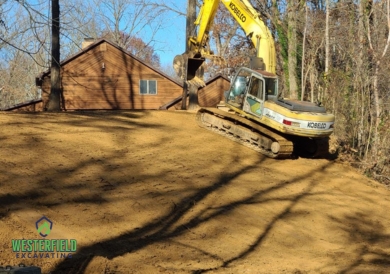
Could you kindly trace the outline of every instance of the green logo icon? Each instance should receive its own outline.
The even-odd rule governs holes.
[[[39,219],[36,223],[36,228],[38,233],[43,237],[45,237],[49,235],[52,229],[53,225],[52,221],[47,218],[48,217],[43,216],[43,217]]]

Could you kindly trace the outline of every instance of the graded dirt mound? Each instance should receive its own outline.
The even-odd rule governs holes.
[[[0,265],[24,263],[41,267],[44,273],[171,273],[388,273],[390,266],[390,205],[389,190],[337,161],[312,159],[278,160],[269,159],[247,148],[197,126],[194,113],[159,111],[139,112],[90,112],[22,114],[0,113]],[[77,250],[57,253],[36,245],[37,250],[13,252],[12,240],[46,240],[61,239],[77,241]],[[51,230],[37,230],[43,222],[35,223],[44,216],[52,223]]]

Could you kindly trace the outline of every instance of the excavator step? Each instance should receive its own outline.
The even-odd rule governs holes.
[[[222,101],[217,105],[217,109],[219,109],[227,112],[230,111],[230,108],[226,106],[225,102],[223,101]]]

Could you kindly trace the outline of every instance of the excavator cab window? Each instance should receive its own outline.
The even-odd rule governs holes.
[[[243,94],[245,91],[247,83],[246,77],[242,76],[238,76],[232,87],[232,92],[234,96],[237,96]]]
[[[242,76],[238,76],[232,84],[230,91],[228,101],[229,99],[229,102],[237,107],[241,107],[243,101],[243,97],[247,86],[247,81],[246,77]]]
[[[231,85],[228,95],[227,101],[231,104],[237,107],[241,107],[243,102],[243,98],[246,90],[248,86],[250,77],[250,73],[248,71],[244,70],[240,70],[232,82]]]
[[[265,78],[266,95],[269,96],[277,96],[278,94],[278,90],[277,79],[273,78]]]
[[[260,99],[261,100],[263,100],[263,83],[262,79],[260,79],[256,77],[252,77],[249,90],[249,94],[250,94]]]

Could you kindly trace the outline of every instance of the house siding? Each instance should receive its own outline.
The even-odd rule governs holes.
[[[63,98],[62,108],[66,110],[108,109],[157,109],[165,103],[181,95],[182,91],[182,86],[149,67],[118,48],[104,41],[102,43],[88,49],[81,55],[62,66],[62,74],[61,78]],[[157,80],[157,95],[141,95],[139,92],[139,86],[140,80]],[[50,92],[50,75],[43,78],[42,88],[43,100],[45,106]]]
[[[220,102],[224,100],[224,92],[230,89],[230,83],[226,78],[219,76],[214,79],[214,80],[207,82],[207,85],[199,90],[198,93],[198,100],[199,106],[204,107],[216,107]]]

